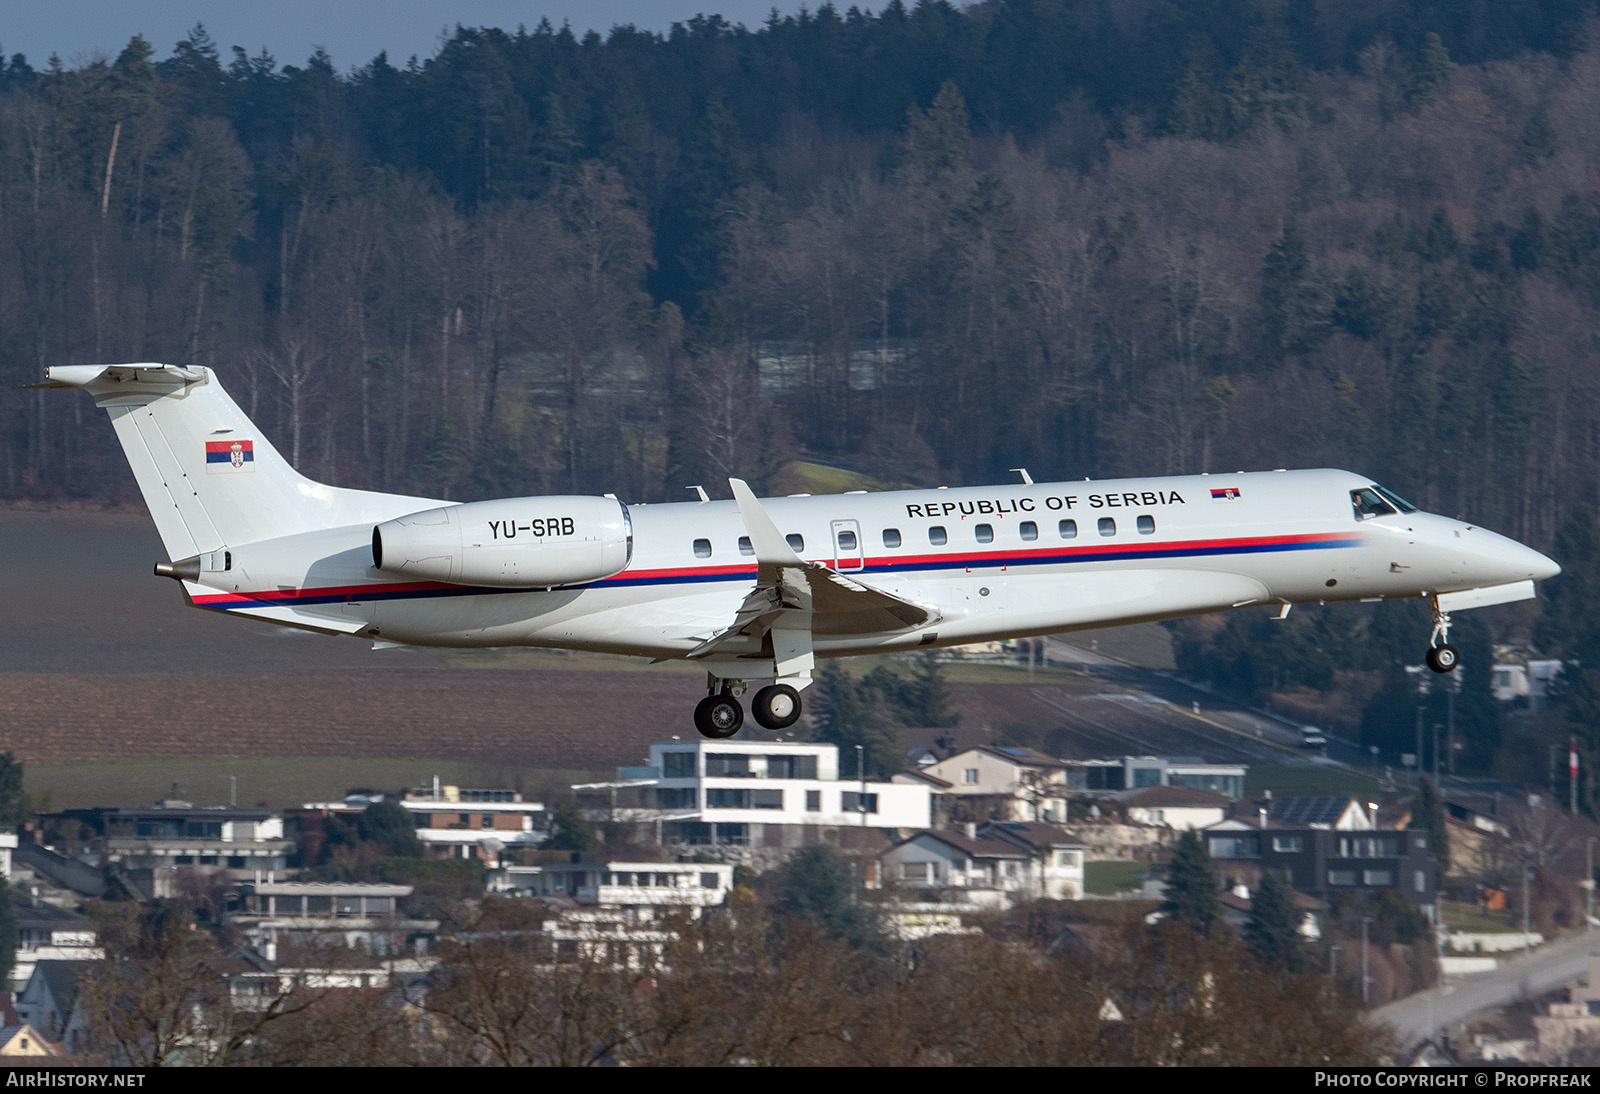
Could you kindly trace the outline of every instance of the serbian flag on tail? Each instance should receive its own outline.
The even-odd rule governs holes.
[[[206,467],[207,473],[227,473],[254,472],[253,440],[248,440],[205,441]]]
[[[1211,489],[1210,493],[1213,501],[1238,501],[1242,499],[1241,491],[1235,487]]]

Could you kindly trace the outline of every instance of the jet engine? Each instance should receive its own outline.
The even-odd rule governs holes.
[[[627,507],[614,498],[588,496],[542,496],[461,504],[422,511],[376,525],[372,537],[373,567],[388,575],[469,585],[526,588],[583,584],[616,575],[628,565],[632,551],[632,524]]]

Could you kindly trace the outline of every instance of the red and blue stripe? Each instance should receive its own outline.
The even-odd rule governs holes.
[[[848,576],[900,573],[995,570],[1090,563],[1128,562],[1270,554],[1359,547],[1364,541],[1363,535],[1343,532],[1279,536],[1220,538],[1169,542],[1088,544],[1082,546],[976,552],[967,551],[916,555],[884,555],[865,559],[862,567],[840,570]],[[192,599],[197,606],[232,609],[281,605],[302,606],[394,600],[525,593],[526,589],[459,585],[436,581],[394,582],[313,588],[199,595]],[[709,565],[630,570],[587,585],[566,588],[619,588],[752,581],[758,566],[752,561],[729,565]],[[813,560],[833,565],[834,559]]]

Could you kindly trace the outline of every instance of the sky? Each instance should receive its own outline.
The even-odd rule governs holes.
[[[775,6],[786,15],[799,12],[800,0],[451,0],[116,0],[0,0],[0,49],[6,57],[21,51],[37,69],[55,52],[72,68],[99,52],[113,59],[132,36],[140,33],[155,47],[157,60],[165,58],[196,22],[203,23],[227,62],[235,44],[255,55],[264,47],[282,64],[303,64],[317,45],[327,50],[337,70],[346,71],[365,64],[386,49],[392,64],[401,65],[414,54],[423,59],[436,54],[443,34],[456,25],[500,27],[513,32],[520,23],[531,29],[545,16],[558,28],[566,20],[579,36],[592,28],[604,34],[613,25],[631,23],[643,29],[663,31],[702,12],[720,14],[730,22],[757,28]],[[857,2],[864,8],[882,6]]]

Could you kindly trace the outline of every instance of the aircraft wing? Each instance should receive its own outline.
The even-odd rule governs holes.
[[[729,625],[691,651],[687,657],[698,659],[713,656],[774,657],[782,676],[785,659],[810,661],[810,636],[899,632],[933,624],[940,618],[937,611],[862,584],[821,563],[804,561],[792,550],[744,480],[729,480],[758,562],[757,583]]]

